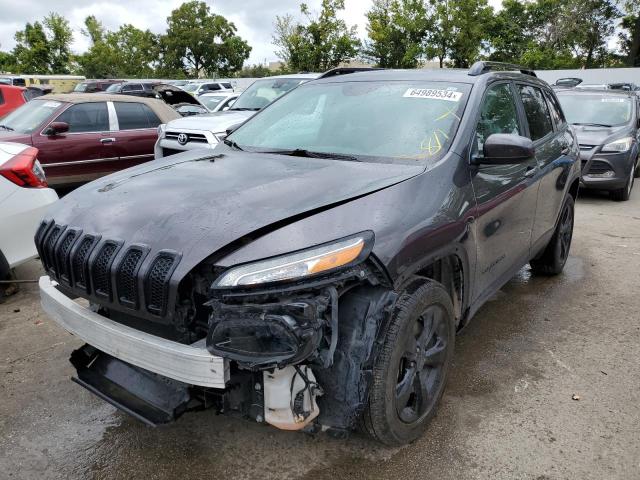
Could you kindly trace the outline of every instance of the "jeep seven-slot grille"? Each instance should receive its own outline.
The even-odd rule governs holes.
[[[110,268],[114,257],[118,249],[118,245],[115,242],[107,241],[101,247],[90,269],[92,276],[91,280],[93,285],[94,291],[96,295],[107,299],[111,299],[112,290],[111,285],[111,275]]]
[[[136,276],[140,262],[143,257],[143,251],[138,248],[132,248],[127,252],[118,266],[116,284],[120,303],[134,308],[138,308],[138,285]]]
[[[168,278],[176,258],[168,255],[160,255],[154,261],[150,269],[147,279],[146,286],[147,308],[150,313],[157,315],[162,315],[166,309],[166,305],[168,286]]]
[[[131,310],[142,310],[154,316],[160,317],[166,315],[169,295],[169,280],[181,256],[176,252],[162,250],[154,255],[149,255],[149,248],[139,244],[127,246],[115,239],[105,239],[98,235],[84,233],[80,230],[57,224],[43,222],[36,233],[35,240],[45,269],[51,277],[79,296],[93,300],[106,307],[113,306],[121,306]]]

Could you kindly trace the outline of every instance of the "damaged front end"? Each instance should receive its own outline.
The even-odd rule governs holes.
[[[198,378],[185,381],[167,361],[166,369],[139,362],[135,355],[122,357],[118,348],[78,334],[90,344],[74,352],[71,360],[77,370],[75,381],[107,401],[148,424],[155,425],[173,421],[186,411],[214,407],[221,413],[236,414],[288,430],[316,430],[322,427],[340,436],[354,428],[366,405],[377,349],[377,342],[385,328],[396,298],[384,273],[371,254],[373,233],[365,233],[285,256],[225,269],[218,267],[214,261],[205,261],[180,281],[170,323],[152,322],[97,304],[93,306],[92,318],[128,331],[150,338],[162,338],[166,349],[190,348],[194,355],[209,354],[218,384],[210,383],[205,372]]]

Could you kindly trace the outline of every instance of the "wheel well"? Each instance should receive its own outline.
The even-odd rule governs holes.
[[[569,189],[569,193],[573,198],[575,200],[577,199],[579,187],[579,179],[576,179],[571,185]]]
[[[465,297],[465,280],[463,263],[457,255],[453,254],[435,260],[415,273],[415,276],[430,279],[436,281],[444,286],[450,295],[453,304],[456,323],[456,329],[459,325],[463,317],[463,308]]]

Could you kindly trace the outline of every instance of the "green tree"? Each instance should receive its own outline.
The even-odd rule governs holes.
[[[502,8],[494,17],[492,22],[488,27],[488,35],[491,48],[490,60],[516,63],[520,62],[525,51],[533,46],[534,40],[533,35],[530,28],[531,22],[530,14],[527,7],[527,4],[518,0],[503,0]]]
[[[432,26],[433,21],[423,0],[374,0],[373,5],[366,15],[368,21],[367,30],[369,39],[366,43],[363,52],[364,57],[373,61],[379,66],[385,68],[416,68],[425,55],[425,40],[428,32]]]
[[[344,8],[344,0],[322,0],[321,10],[318,15],[314,15],[305,3],[300,5],[300,10],[305,19],[304,23],[296,22],[291,15],[276,16],[273,44],[277,47],[276,55],[284,61],[287,69],[298,71],[323,71],[337,66],[341,63],[353,58],[357,55],[360,45],[355,26],[348,27],[344,21],[337,18],[336,13]]]
[[[8,52],[0,51],[0,72],[7,72],[12,73],[17,71],[16,59],[14,55]]]
[[[449,59],[453,67],[460,68],[466,68],[480,56],[481,50],[487,49],[486,43],[489,37],[489,29],[485,26],[491,24],[493,17],[493,9],[488,5],[487,0],[429,0],[434,10],[434,29],[428,37],[427,51],[430,57],[438,58],[440,67],[443,67],[445,59]]]
[[[117,31],[108,33],[106,37],[107,48],[114,53],[110,56],[116,60],[116,69],[118,77],[150,78],[154,75],[160,51],[158,37],[149,30],[143,31],[129,24],[120,26]]]
[[[108,33],[95,16],[88,16],[85,20],[85,27],[82,31],[83,35],[89,38],[90,42],[90,46],[88,50],[77,58],[82,74],[89,78],[115,78],[118,76],[117,57],[119,52],[114,51],[107,42]]]
[[[211,13],[209,6],[203,1],[194,0],[184,3],[172,12],[167,20],[168,26],[166,34],[161,38],[162,43],[163,61],[167,68],[179,68],[183,70],[192,72],[196,76],[203,72],[210,76],[215,74],[226,75],[241,69],[244,62],[250,54],[251,48],[246,41],[236,35],[236,26],[219,15]]]
[[[49,33],[48,38],[49,60],[49,71],[53,74],[67,74],[70,72],[72,56],[70,47],[73,39],[73,33],[68,21],[63,17],[56,13],[50,13],[43,21],[44,25]]]
[[[242,68],[237,74],[237,78],[258,78],[270,76],[274,74],[273,72],[266,67],[262,65],[254,65],[252,66],[247,66]]]
[[[18,73],[49,74],[49,44],[43,26],[40,22],[37,21],[32,24],[27,22],[24,29],[15,33],[16,46],[13,51],[17,66]]]
[[[623,3],[622,7],[624,12],[624,16],[621,22],[621,31],[619,34],[619,42],[625,57],[625,66],[634,67],[640,66],[640,3],[635,0],[628,0]]]

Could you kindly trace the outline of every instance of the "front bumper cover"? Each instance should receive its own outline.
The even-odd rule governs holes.
[[[187,384],[213,388],[224,389],[230,375],[228,361],[218,356],[214,356],[206,349],[204,339],[192,345],[186,345],[168,340],[122,325],[80,305],[59,291],[55,283],[47,276],[42,276],[39,281],[42,308],[53,320],[68,331],[102,352],[138,367]]]

